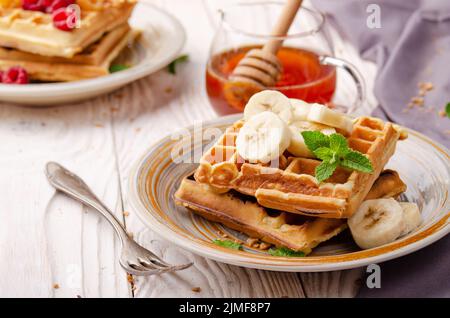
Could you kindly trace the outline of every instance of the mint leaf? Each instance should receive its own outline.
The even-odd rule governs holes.
[[[346,139],[343,135],[335,133],[329,136],[330,144],[330,149],[336,152],[338,156],[342,156],[349,151],[348,143]]]
[[[344,157],[340,164],[342,166],[346,168],[363,172],[368,173],[369,173],[373,172],[373,168],[371,163],[369,159],[361,153],[356,151],[349,151]]]
[[[337,133],[327,136],[321,132],[317,131],[305,131],[301,133],[308,148],[319,159],[323,161],[315,170],[315,176],[319,183],[331,177],[338,166],[367,173],[373,172],[373,168],[369,159],[361,153],[353,150],[349,147],[348,142],[344,136]],[[450,102],[448,106],[450,113]]]
[[[445,112],[448,118],[450,118],[450,102],[448,103],[447,104],[445,110]]]
[[[322,133],[318,131],[302,131],[301,134],[304,140],[306,145],[311,152],[313,152],[317,149],[323,147],[329,148],[330,146],[330,142],[329,137]]]
[[[185,54],[186,55],[181,55],[181,56],[177,58],[168,65],[168,72],[175,75],[176,73],[176,66],[177,64],[186,62],[189,60],[189,56]]]
[[[213,243],[219,246],[220,246],[236,250],[240,250],[242,249],[242,245],[239,243],[229,240],[224,240],[217,239],[213,240]]]
[[[337,161],[331,162],[326,161],[322,161],[320,165],[316,167],[315,172],[315,176],[319,183],[327,179],[332,176],[333,172],[336,170],[338,163]]]
[[[112,64],[109,69],[109,72],[112,73],[113,73],[125,70],[131,67],[129,65],[121,64]]]
[[[320,147],[313,152],[315,156],[321,160],[326,161],[330,161],[334,157],[334,153],[330,148],[324,147]]]
[[[286,257],[304,257],[306,253],[302,252],[298,252],[285,247],[280,247],[278,248],[273,248],[269,249],[268,253],[273,256]]]

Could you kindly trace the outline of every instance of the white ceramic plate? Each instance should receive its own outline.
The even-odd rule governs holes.
[[[176,19],[168,13],[150,4],[138,3],[130,20],[132,26],[143,31],[142,35],[136,45],[134,54],[136,63],[132,68],[102,77],[94,79],[65,83],[32,84],[26,85],[10,85],[0,84],[0,101],[35,106],[45,106],[72,103],[90,98],[113,91],[131,82],[151,74],[167,65],[178,56],[184,45],[186,37],[184,28]]]
[[[246,247],[241,252],[212,244],[212,239],[221,238],[218,232],[226,233],[230,238],[245,242],[247,236],[198,216],[183,207],[175,206],[173,196],[182,178],[195,170],[196,164],[174,163],[171,158],[171,152],[175,144],[178,149],[190,149],[182,158],[193,157],[203,152],[211,140],[195,140],[200,138],[187,138],[180,141],[174,140],[169,136],[161,140],[147,151],[138,161],[130,179],[131,192],[130,201],[141,220],[150,228],[169,241],[202,256],[230,264],[247,267],[280,271],[331,271],[359,267],[396,258],[418,250],[441,238],[450,232],[450,201],[448,197],[450,188],[450,154],[447,149],[419,133],[409,130],[409,138],[398,143],[396,152],[389,162],[386,168],[396,170],[408,188],[400,199],[417,203],[422,212],[423,222],[421,226],[411,233],[389,244],[368,250],[360,250],[355,244],[347,231],[328,241],[321,244],[308,256],[291,258],[271,256],[266,252]],[[238,114],[220,118],[204,123],[201,129],[218,128],[222,131],[242,115]],[[203,136],[197,131],[194,135],[194,127],[189,127],[191,136]],[[183,134],[173,136],[185,136],[186,129]]]

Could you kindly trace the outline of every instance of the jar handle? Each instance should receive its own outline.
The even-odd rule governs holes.
[[[347,113],[351,114],[358,108],[362,105],[365,100],[366,96],[364,79],[361,74],[354,65],[344,60],[335,57],[327,56],[320,56],[319,60],[321,64],[326,65],[334,66],[342,69],[346,71],[352,78],[355,84],[357,92],[357,97],[351,106],[347,108]]]

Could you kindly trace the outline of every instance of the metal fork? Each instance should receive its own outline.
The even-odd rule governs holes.
[[[194,263],[179,265],[174,265],[166,263],[153,253],[139,245],[129,237],[125,230],[113,214],[92,192],[83,180],[57,163],[49,161],[46,165],[46,175],[51,185],[60,191],[94,209],[101,213],[105,218],[112,225],[120,239],[121,245],[120,264],[130,274],[142,276],[146,276],[186,269]]]

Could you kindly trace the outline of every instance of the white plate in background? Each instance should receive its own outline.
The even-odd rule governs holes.
[[[17,85],[0,84],[0,101],[31,106],[47,106],[72,103],[87,99],[113,91],[136,80],[149,75],[166,66],[178,56],[185,43],[186,37],[185,30],[178,20],[168,13],[150,4],[138,3],[130,20],[131,26],[143,32],[133,49],[133,53],[136,57],[136,63],[132,68],[94,79],[63,83],[52,83]]]

